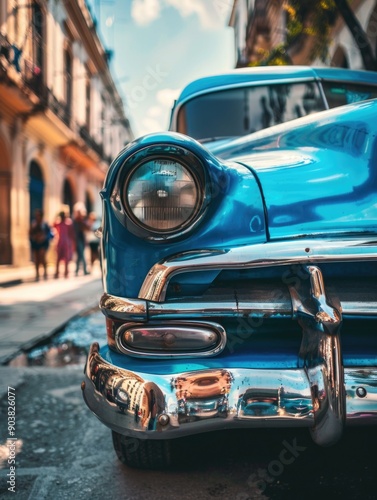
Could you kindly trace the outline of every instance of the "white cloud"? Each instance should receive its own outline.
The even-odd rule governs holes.
[[[106,19],[105,23],[106,27],[110,28],[114,23],[114,16],[108,16]]]
[[[164,128],[161,123],[157,120],[151,117],[146,116],[142,121],[141,125],[142,133],[143,135],[156,132],[160,132],[160,131],[164,130]]]
[[[131,7],[131,15],[134,21],[139,25],[147,25],[159,17],[161,9],[161,4],[160,0],[133,0]]]
[[[178,96],[180,92],[181,89],[175,89],[168,88],[160,90],[156,93],[156,98],[158,103],[162,104],[165,108],[166,107],[172,108],[174,101]]]
[[[166,4],[176,8],[182,17],[187,17],[194,14],[198,16],[201,25],[206,29],[217,28],[223,26],[232,5],[231,0],[165,0]]]
[[[174,103],[175,98],[178,96],[180,90],[167,88],[156,92],[156,96],[155,103],[147,109],[146,113],[140,121],[140,125],[139,127],[142,135],[167,130],[171,109]]]
[[[207,29],[213,29],[221,27],[227,23],[231,10],[233,4],[233,0],[133,0],[131,7],[131,15],[135,22],[140,25],[148,25],[159,17],[162,9],[168,7],[175,8],[183,18],[193,15],[197,15],[200,25]]]
[[[151,106],[148,111],[149,116],[157,118],[157,117],[161,116],[162,112],[162,108],[159,106]]]

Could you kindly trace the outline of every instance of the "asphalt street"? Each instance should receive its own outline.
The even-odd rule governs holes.
[[[39,500],[87,499],[100,500],[104,498],[134,500],[252,500],[256,499],[293,500],[327,498],[347,500],[371,500],[377,498],[375,481],[377,437],[374,427],[347,428],[343,440],[333,448],[321,448],[314,445],[307,429],[252,429],[248,431],[215,432],[174,441],[173,468],[163,471],[145,471],[127,468],[119,462],[112,447],[111,433],[88,409],[83,401],[80,387],[83,379],[83,366],[79,364],[61,368],[0,366],[0,499]],[[97,303],[102,290],[98,270],[89,276],[57,280],[50,279],[36,283],[24,278],[21,284],[0,288],[0,351],[3,360],[25,347],[56,331],[69,319]]]
[[[127,468],[118,461],[112,447],[110,431],[101,424],[87,408],[82,399],[80,384],[83,377],[83,366],[70,366],[63,368],[18,368],[0,367],[0,379],[13,389],[2,393],[0,404],[0,498],[26,500],[98,499],[157,500],[252,500],[256,499],[311,500],[322,498],[361,500],[376,499],[375,473],[377,436],[374,428],[349,429],[341,443],[335,447],[323,449],[313,444],[306,429],[256,429],[248,431],[215,432],[174,441],[174,468],[164,471],[145,471]],[[9,441],[9,428],[6,424],[7,416],[15,411],[14,441]],[[16,496],[9,490],[13,476]],[[14,455],[14,465],[8,462]],[[15,405],[9,406],[9,401],[15,401]]]

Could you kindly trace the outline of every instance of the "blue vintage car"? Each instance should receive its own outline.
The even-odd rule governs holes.
[[[328,447],[340,439],[346,425],[377,424],[377,100],[371,99],[376,93],[377,74],[293,67],[235,72],[226,76],[203,79],[186,87],[172,112],[171,131],[145,136],[126,146],[112,164],[102,190],[103,210],[101,247],[104,293],[99,303],[106,320],[107,346],[91,345],[82,386],[86,404],[112,432],[115,451],[121,460],[132,467],[156,468],[169,466],[173,439],[214,430],[260,427],[307,427],[317,444]],[[260,111],[258,121],[253,118],[262,108],[262,94],[254,105],[253,92],[261,86],[272,114],[270,123]],[[238,108],[224,93],[238,95]],[[337,108],[319,111],[332,105],[332,98]]]

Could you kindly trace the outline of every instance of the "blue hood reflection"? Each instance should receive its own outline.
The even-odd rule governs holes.
[[[220,146],[216,152],[221,157],[236,156],[235,160],[247,166],[257,175],[262,188],[267,209],[269,237],[273,239],[277,238],[328,233],[347,233],[376,232],[377,206],[375,202],[377,191],[377,125],[376,121],[377,101],[368,101],[318,114],[281,126],[235,141],[220,151]]]

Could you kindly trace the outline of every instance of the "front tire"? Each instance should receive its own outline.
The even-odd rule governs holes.
[[[133,468],[148,469],[163,469],[168,468],[171,464],[171,440],[144,440],[123,435],[116,432],[112,431],[113,446],[119,460],[126,465]]]

